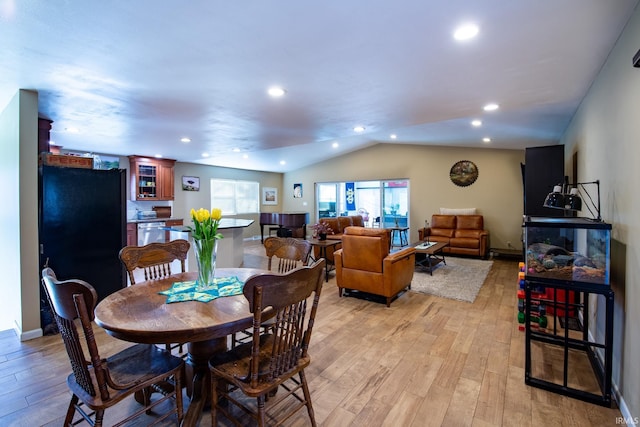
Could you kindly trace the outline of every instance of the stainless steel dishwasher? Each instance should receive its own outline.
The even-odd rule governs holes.
[[[154,221],[152,222],[148,222],[138,223],[138,246],[143,246],[155,242],[163,243],[166,242],[166,238],[165,221]]]

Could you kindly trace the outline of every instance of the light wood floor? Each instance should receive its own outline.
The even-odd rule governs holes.
[[[317,422],[321,426],[551,426],[613,426],[621,415],[617,408],[605,408],[526,386],[524,382],[524,337],[516,321],[516,290],[517,262],[496,260],[476,300],[471,304],[410,292],[403,293],[388,309],[385,305],[349,297],[338,298],[334,276],[324,286],[310,350],[313,362],[307,370]],[[59,336],[48,336],[20,343],[12,331],[0,332],[0,426],[57,426],[61,424],[70,398],[65,381],[71,369]],[[259,242],[246,245],[245,264],[249,268],[266,266]],[[130,344],[115,340],[96,327],[98,341],[104,356]],[[579,365],[573,373],[578,379],[593,378],[589,365]],[[309,421],[304,410],[286,425],[307,426]],[[112,409],[113,414],[127,411],[136,403],[131,401]],[[205,412],[200,425],[209,425],[210,417]],[[136,426],[148,422],[143,419]]]

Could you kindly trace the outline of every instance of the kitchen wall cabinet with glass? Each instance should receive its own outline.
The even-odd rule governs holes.
[[[150,158],[139,156],[129,156],[130,165],[131,193],[131,200],[156,201],[168,201],[174,199],[174,172],[175,160]]]

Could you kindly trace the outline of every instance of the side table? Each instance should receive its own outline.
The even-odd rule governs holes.
[[[390,247],[392,248],[396,246],[401,247],[408,246],[408,233],[409,227],[401,227],[397,226],[395,227],[391,227],[387,228],[391,231],[390,238]],[[397,236],[399,244],[395,244],[396,236]]]
[[[333,263],[330,263],[327,257],[327,249],[331,248],[332,252],[335,251],[336,246],[342,242],[339,240],[325,240],[311,239],[309,241],[313,247],[319,247],[319,258],[324,258],[326,262],[325,263],[325,282],[328,282],[329,273],[333,268]],[[312,253],[311,258],[314,263],[316,260]]]

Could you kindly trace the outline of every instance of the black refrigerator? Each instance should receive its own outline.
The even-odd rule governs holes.
[[[46,264],[53,269],[59,280],[75,278],[85,280],[96,289],[99,300],[126,286],[125,271],[118,255],[121,248],[126,245],[126,171],[118,169],[102,170],[57,167],[43,165],[40,169],[39,235],[40,251],[40,269]]]

